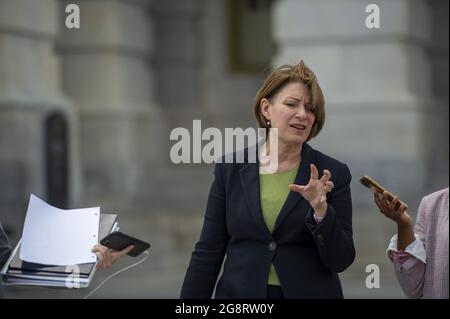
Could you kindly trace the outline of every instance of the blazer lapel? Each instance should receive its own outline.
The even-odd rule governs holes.
[[[310,177],[310,164],[314,162],[313,153],[313,149],[305,142],[302,147],[301,162],[297,174],[295,178],[294,184],[302,185],[306,185],[309,181]],[[281,223],[293,210],[300,200],[303,200],[303,198],[300,194],[296,192],[290,191],[284,204],[276,220],[273,232],[274,234]]]
[[[261,206],[260,195],[259,167],[259,160],[255,163],[249,163],[240,170],[240,176],[243,193],[251,214],[256,223],[263,233],[271,239],[272,237],[268,228],[264,220]]]

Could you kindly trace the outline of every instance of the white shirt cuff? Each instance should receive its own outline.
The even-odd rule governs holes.
[[[425,265],[426,263],[426,252],[423,243],[420,238],[418,234],[414,234],[415,236],[415,240],[406,247],[405,252],[406,252],[423,262]],[[395,234],[391,239],[389,245],[389,246],[386,251],[386,253],[389,257],[389,251],[390,251],[398,252],[397,245],[398,234]]]

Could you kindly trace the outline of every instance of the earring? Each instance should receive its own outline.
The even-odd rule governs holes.
[[[269,119],[266,123],[269,128],[271,125]]]

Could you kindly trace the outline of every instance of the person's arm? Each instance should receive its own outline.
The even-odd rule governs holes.
[[[0,224],[0,269],[2,268],[10,255],[11,251],[11,247],[8,240],[7,236],[2,227],[1,222]]]
[[[398,233],[392,237],[391,241],[387,250],[388,257],[393,263],[397,279],[405,294],[410,298],[420,298],[422,295],[426,264],[425,237],[424,216],[425,212],[425,204],[423,200],[420,205],[415,228],[413,230],[412,220],[406,210],[406,206],[400,205],[397,210],[395,208],[399,200],[396,196],[390,203],[387,198],[387,193],[381,194],[374,193],[375,201],[380,210],[385,216],[394,221],[397,225]]]
[[[180,298],[184,299],[191,298],[199,298],[206,299],[211,298],[223,261],[227,244],[229,239],[228,233],[226,227],[225,212],[226,214],[225,203],[226,203],[224,182],[222,169],[224,164],[216,164],[214,173],[215,178],[210,191],[207,206],[200,238],[195,247],[184,280],[181,291]]]
[[[387,192],[381,193],[377,191],[374,191],[374,198],[375,202],[379,208],[381,213],[393,221],[397,224],[398,233],[397,242],[397,249],[402,251],[415,240],[413,228],[413,223],[411,218],[407,212],[406,207],[399,199],[396,195],[391,201],[389,201]],[[398,204],[398,208],[396,208]]]
[[[322,263],[334,272],[341,272],[348,268],[353,262],[356,255],[352,237],[352,208],[350,184],[351,180],[351,175],[347,166],[344,164],[340,176],[336,176],[334,192],[330,193],[325,214],[318,212],[314,208],[307,214],[307,225],[314,237],[316,241]],[[322,218],[319,223],[314,222],[312,217],[315,212],[317,217]]]
[[[407,246],[411,244],[415,239],[412,223],[409,223],[405,224],[398,224],[397,226],[398,230],[398,234],[397,249],[400,250],[405,250]]]
[[[397,278],[406,295],[410,298],[421,298],[423,294],[423,288],[425,276],[426,264],[426,241],[425,243],[426,236],[425,219],[424,217],[427,211],[425,201],[422,199],[418,212],[413,234],[415,237],[414,241],[409,244],[408,247],[405,247],[405,252],[409,254],[408,258],[399,266],[397,262],[396,273]]]
[[[322,205],[310,194],[306,194],[304,190],[293,185],[291,189],[299,192],[309,201],[311,208],[306,217],[306,224],[315,239],[319,252],[322,263],[328,268],[335,272],[342,272],[352,264],[355,258],[355,250],[352,237],[352,208],[350,184],[351,180],[351,175],[347,165],[343,165],[339,171],[339,176],[336,176],[335,181],[331,186],[334,187],[334,191],[329,194],[328,200],[321,195],[322,199]],[[325,189],[329,182],[331,175],[329,172],[325,172],[323,177],[319,180]],[[316,178],[315,166],[312,166],[312,176],[310,183]],[[308,190],[306,185],[306,191]]]

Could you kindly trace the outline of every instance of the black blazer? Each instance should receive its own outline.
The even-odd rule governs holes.
[[[328,208],[325,218],[319,225],[315,222],[310,204],[296,192],[290,192],[279,214],[272,234],[264,222],[260,200],[259,173],[259,163],[248,163],[248,150],[245,150],[244,163],[217,163],[215,169],[215,178],[210,191],[201,235],[193,253],[181,290],[181,298],[211,298],[225,256],[223,273],[216,287],[216,298],[266,298],[268,274],[272,262],[275,267],[285,298],[343,298],[342,287],[337,273],[343,271],[353,263],[355,256],[355,251],[352,238],[352,209],[350,185],[351,175],[346,165],[321,153],[304,143],[302,148],[301,161],[295,180],[295,184],[306,185],[310,178],[310,164],[314,162],[320,173],[326,168],[331,172],[334,189],[327,196]]]

